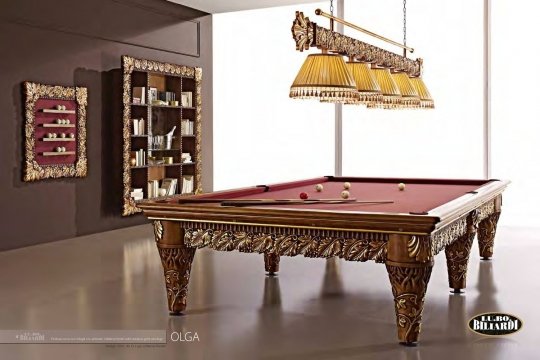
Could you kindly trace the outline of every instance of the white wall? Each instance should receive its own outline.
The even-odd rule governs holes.
[[[503,213],[500,222],[504,224],[527,226],[540,226],[540,193],[538,189],[538,182],[540,178],[540,124],[539,93],[540,76],[535,63],[540,56],[540,44],[538,40],[538,14],[540,10],[539,2],[520,0],[492,0],[492,55],[491,59],[492,67],[492,177],[510,179],[512,183],[504,195]]]
[[[301,10],[313,17],[314,9],[327,3],[317,3],[312,5],[290,6],[213,15],[214,131],[214,190],[285,181],[334,174],[334,108],[330,105],[325,106],[313,101],[288,99],[289,88],[308,53],[296,52],[290,29],[295,16],[295,10]]]
[[[407,44],[416,50],[410,57],[424,59],[424,80],[436,102],[436,110],[415,110],[401,111],[373,110],[352,106],[344,106],[343,125],[343,174],[361,176],[466,178],[483,178],[483,2],[466,0],[445,1],[415,0],[407,3]],[[402,1],[381,0],[376,2],[363,0],[345,0],[345,16],[347,20],[394,40],[401,42],[403,38],[403,24]],[[401,49],[347,28],[345,34],[401,54]]]

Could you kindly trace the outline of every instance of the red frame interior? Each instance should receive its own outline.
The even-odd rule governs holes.
[[[42,166],[59,165],[71,165],[75,164],[77,157],[77,105],[76,100],[62,100],[41,98],[36,101],[34,111],[35,111],[34,132],[35,139],[34,152],[34,157],[37,163]],[[67,138],[71,132],[75,134],[74,141],[42,141],[46,137],[48,133],[56,133],[59,139],[61,133],[66,133]],[[67,151],[75,151],[75,155],[47,156],[43,156],[43,152],[54,152],[56,147],[65,147]],[[67,110],[75,110],[75,114],[44,113],[42,109],[55,109],[56,105],[65,105]],[[75,127],[43,127],[42,124],[54,124],[57,119],[69,119],[71,124],[75,124]]]

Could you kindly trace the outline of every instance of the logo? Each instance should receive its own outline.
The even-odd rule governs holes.
[[[170,337],[171,341],[176,342],[192,342],[196,341],[199,342],[200,340],[197,332],[190,332],[190,331],[182,333],[183,332],[179,332],[173,331],[175,332],[171,332]]]
[[[510,314],[500,313],[483,313],[475,316],[469,320],[468,325],[472,331],[482,335],[493,336],[509,335],[518,331],[522,328],[523,324],[522,320],[515,316]]]

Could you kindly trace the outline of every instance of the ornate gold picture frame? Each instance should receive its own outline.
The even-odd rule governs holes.
[[[87,88],[81,87],[68,87],[47,85],[31,82],[23,82],[23,88],[25,99],[25,160],[23,180],[27,182],[51,178],[72,177],[85,177],[87,173],[86,139],[87,95]]]

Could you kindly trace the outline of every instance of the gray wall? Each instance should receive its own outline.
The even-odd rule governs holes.
[[[84,1],[62,0],[18,0],[9,2],[2,1],[0,7],[0,120],[0,200],[0,250],[10,249],[145,223],[145,218],[140,215],[127,218],[121,217],[121,195],[112,183],[119,181],[122,169],[112,166],[110,159],[118,141],[113,139],[111,108],[113,90],[106,74],[121,67],[121,56],[125,55],[193,66],[200,66],[203,70],[203,189],[212,190],[212,23],[210,15],[162,0],[100,0]],[[22,183],[23,147],[23,100],[21,84],[24,80],[48,84],[87,87],[89,94],[88,117],[87,121],[89,170],[87,178],[47,180],[30,183]]]

